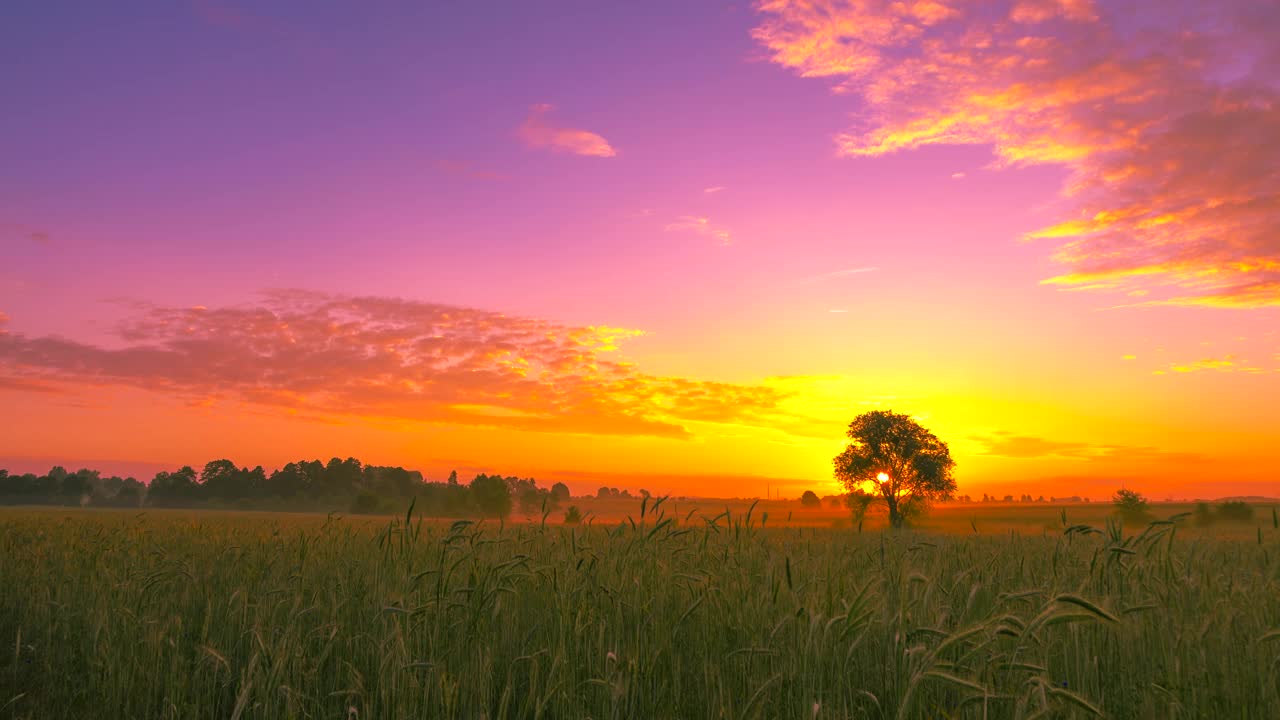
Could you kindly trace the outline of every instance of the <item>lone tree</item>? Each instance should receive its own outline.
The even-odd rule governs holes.
[[[821,499],[811,490],[805,490],[800,499],[802,506],[807,507],[820,507],[821,503]]]
[[[888,509],[890,525],[894,528],[903,527],[906,517],[924,508],[932,501],[949,499],[957,487],[952,473],[954,464],[946,444],[908,416],[890,411],[871,411],[858,416],[849,426],[847,435],[853,442],[834,459],[835,476],[852,494],[868,483],[883,497]]]
[[[1113,495],[1112,502],[1117,512],[1121,517],[1122,521],[1132,523],[1140,523],[1146,520],[1149,515],[1147,498],[1137,491],[1122,488]]]

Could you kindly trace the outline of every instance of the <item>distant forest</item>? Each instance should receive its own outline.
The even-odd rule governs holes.
[[[15,474],[0,468],[0,505],[47,505],[107,507],[216,508],[315,511],[337,510],[368,514],[402,512],[409,500],[415,501],[415,512],[442,517],[492,516],[502,518],[514,512],[531,515],[558,509],[570,499],[570,489],[560,481],[544,489],[532,478],[480,474],[463,484],[454,470],[445,482],[426,481],[421,472],[394,466],[366,465],[356,458],[333,458],[326,463],[318,460],[292,462],[269,474],[260,466],[249,469],[226,459],[210,461],[199,472],[190,466],[158,473],[146,484],[132,477],[104,476],[97,470],[83,469],[72,472],[54,465],[45,475]],[[956,503],[1035,502],[1089,502],[1089,497],[984,496],[979,500],[963,494],[951,500]],[[848,508],[848,494],[819,496],[806,490],[798,502],[804,507]],[[613,487],[600,487],[593,496],[600,499],[640,499],[651,494],[642,489],[636,494]]]
[[[570,498],[569,488],[561,482],[542,489],[533,478],[479,474],[467,483],[460,483],[455,470],[445,482],[426,482],[421,473],[399,467],[366,465],[356,458],[333,458],[327,463],[316,460],[290,463],[268,475],[261,466],[250,469],[224,459],[208,462],[200,472],[189,466],[156,474],[148,484],[131,477],[103,477],[99,471],[87,469],[70,472],[58,465],[45,474],[12,474],[0,468],[0,505],[32,504],[105,507],[218,508],[288,510],[341,510],[370,514],[402,511],[411,499],[420,514],[457,517],[476,516],[505,517],[515,510],[528,515],[552,511]],[[612,488],[600,488],[600,497],[630,495]]]

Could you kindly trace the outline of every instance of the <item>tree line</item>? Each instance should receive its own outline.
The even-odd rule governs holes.
[[[524,513],[549,512],[570,498],[569,488],[559,481],[548,488],[540,487],[535,479],[479,473],[468,483],[460,483],[456,470],[443,482],[426,481],[420,471],[394,466],[367,465],[354,458],[332,458],[327,464],[318,460],[292,462],[268,474],[262,467],[241,467],[226,458],[207,462],[199,472],[190,466],[159,472],[147,484],[133,477],[103,476],[98,470],[82,469],[72,472],[55,465],[47,474],[13,474],[0,468],[0,504],[41,504],[110,507],[217,507],[246,509],[347,510],[358,513],[398,512],[412,499],[416,510],[424,515],[505,517],[515,510]]]

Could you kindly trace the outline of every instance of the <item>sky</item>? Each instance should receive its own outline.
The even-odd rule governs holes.
[[[41,472],[54,463],[138,475],[224,457],[249,466],[337,456],[421,469],[428,478],[482,471],[567,481],[576,494],[605,485],[679,494],[741,497],[838,491],[830,469],[852,418],[873,408],[907,412],[951,445],[961,493],[1106,496],[1123,484],[1158,498],[1280,494],[1280,52],[1280,6],[1262,3],[905,0],[600,3],[218,0],[99,2],[13,0],[0,36],[0,468]]]

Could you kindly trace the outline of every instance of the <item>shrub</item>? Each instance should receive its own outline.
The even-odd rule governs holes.
[[[1215,519],[1210,505],[1205,502],[1201,502],[1196,505],[1194,512],[1194,521],[1196,526],[1201,527],[1207,527],[1213,524]]]
[[[876,500],[875,496],[860,489],[856,489],[845,497],[846,503],[852,513],[852,519],[857,528],[858,532],[861,533],[866,514],[870,506]]]
[[[1114,495],[1112,501],[1122,520],[1128,523],[1145,522],[1149,517],[1148,500],[1139,492],[1127,489],[1119,489]]]
[[[1227,501],[1218,505],[1217,510],[1217,514],[1220,519],[1227,522],[1249,522],[1253,520],[1255,512],[1254,507],[1248,503],[1243,501]]]
[[[576,525],[582,522],[582,515],[580,509],[575,505],[568,508],[564,514],[564,524],[571,525]]]

